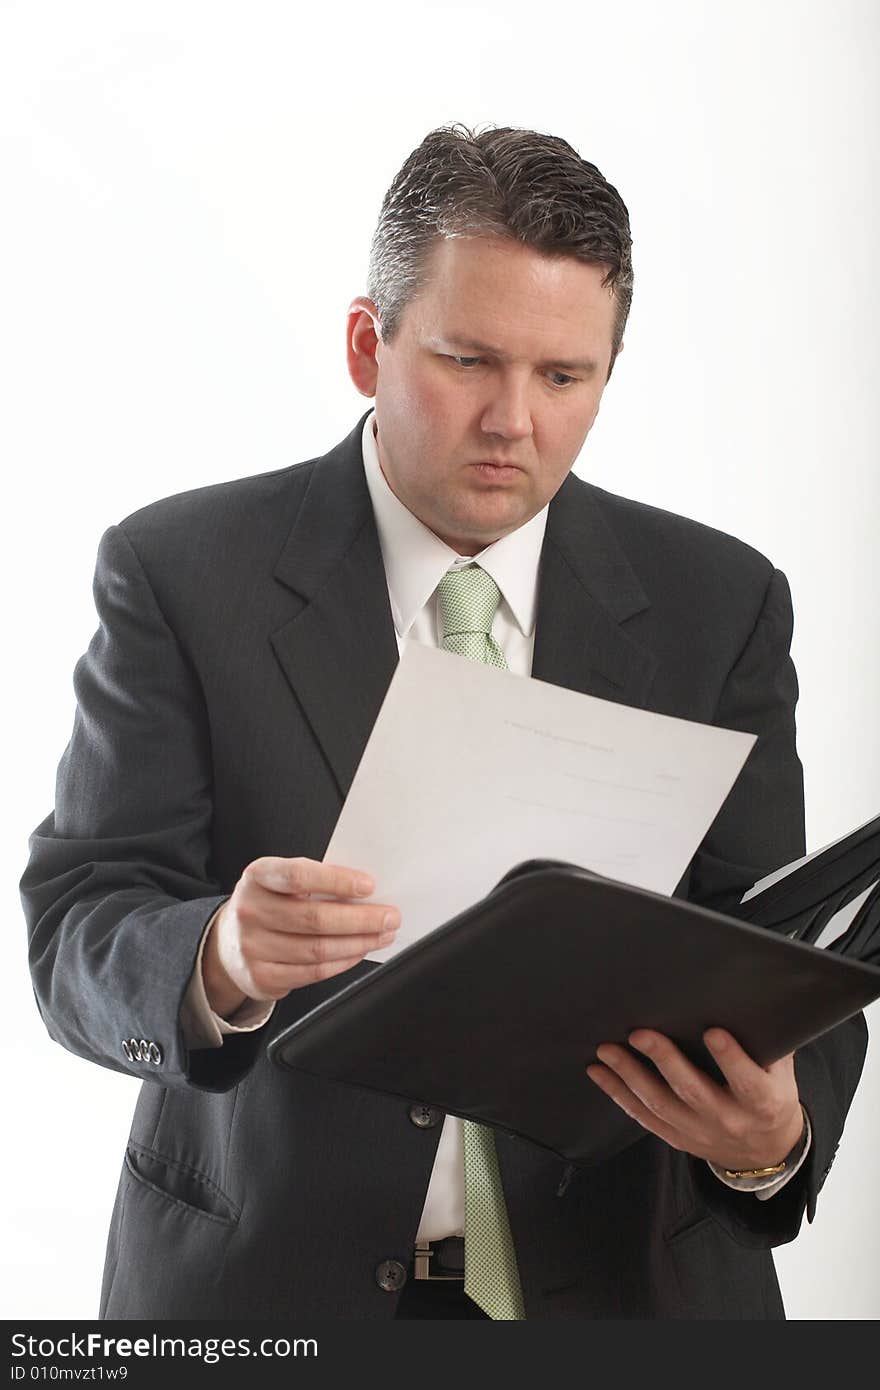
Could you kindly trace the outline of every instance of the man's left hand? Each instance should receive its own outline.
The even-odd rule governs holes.
[[[650,1059],[650,1068],[620,1045],[602,1044],[596,1049],[599,1062],[586,1068],[588,1076],[635,1121],[673,1147],[732,1171],[775,1166],[796,1146],[804,1125],[794,1070],[794,1054],[790,1054],[764,1068],[754,1061],[725,1029],[712,1028],[702,1035],[704,1042],[728,1084],[723,1087],[689,1061],[667,1037],[650,1029],[637,1029],[628,1036],[630,1046]]]

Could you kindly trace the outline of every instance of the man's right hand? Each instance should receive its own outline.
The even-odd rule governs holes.
[[[401,916],[396,907],[356,901],[374,892],[374,880],[362,872],[303,858],[264,857],[251,862],[244,870],[228,902],[220,909],[207,936],[202,961],[203,980],[210,1008],[226,1019],[247,999],[267,1001],[280,999],[292,990],[349,970],[369,952],[392,944]]]

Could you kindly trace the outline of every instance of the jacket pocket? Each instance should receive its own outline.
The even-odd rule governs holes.
[[[663,1235],[666,1244],[671,1247],[692,1235],[701,1229],[706,1229],[713,1224],[713,1217],[704,1207],[696,1206],[691,1208],[683,1214],[672,1224],[664,1230]]]
[[[769,1251],[738,1246],[718,1225],[711,1214],[701,1207],[694,1207],[664,1231],[677,1293],[677,1305],[667,1316],[690,1319],[737,1320],[776,1318],[784,1316]]]
[[[128,1142],[125,1158],[125,1166],[132,1179],[168,1202],[191,1213],[226,1226],[236,1226],[240,1217],[240,1210],[213,1181],[194,1167],[145,1147]]]

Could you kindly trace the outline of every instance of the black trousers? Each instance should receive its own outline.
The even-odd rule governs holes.
[[[396,1318],[421,1319],[461,1319],[492,1320],[464,1292],[464,1280],[417,1280],[410,1277],[404,1287],[399,1298]]]

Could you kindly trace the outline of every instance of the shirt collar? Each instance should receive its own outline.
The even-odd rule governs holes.
[[[371,411],[363,424],[362,447],[365,474],[376,522],[396,632],[402,638],[406,636],[416,617],[431,597],[444,574],[453,566],[476,562],[492,576],[524,636],[533,634],[536,614],[538,570],[547,519],[547,506],[521,527],[490,545],[474,557],[461,557],[434,534],[395,496],[382,473],[374,431],[375,411]]]

